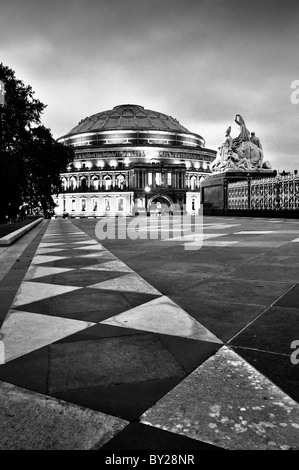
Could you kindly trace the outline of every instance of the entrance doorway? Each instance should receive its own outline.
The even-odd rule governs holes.
[[[150,215],[155,216],[161,216],[161,215],[173,213],[173,203],[171,199],[167,196],[156,195],[151,198],[148,202],[147,207],[147,213]]]

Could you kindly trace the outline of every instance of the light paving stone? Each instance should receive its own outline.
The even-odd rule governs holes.
[[[246,231],[243,231],[235,232],[234,235],[262,235],[274,233],[273,231],[259,231],[250,230]]]
[[[294,449],[299,450],[299,405],[239,356],[224,345],[216,354],[199,367],[151,408],[143,414],[140,422],[232,450],[279,450]]]
[[[66,248],[67,247],[57,248],[53,246],[54,247],[44,248],[38,248],[36,251],[36,255],[39,255],[46,254],[55,252],[64,251]]]
[[[100,323],[126,328],[138,329],[157,333],[183,337],[193,339],[218,343],[222,344],[222,341],[166,296],[155,299],[142,305],[110,318]]]
[[[24,311],[20,311],[11,309],[8,313],[2,326],[0,331],[5,350],[5,362],[8,362],[16,358],[38,349],[91,326],[95,324],[94,323],[32,313]]]
[[[203,224],[203,225],[208,227],[208,230],[220,230],[227,229],[240,226],[240,224],[228,224],[223,223],[219,224]]]
[[[32,264],[42,264],[65,259],[67,258],[64,256],[53,256],[41,255],[37,255],[33,257]]]
[[[119,260],[116,260],[112,261],[96,265],[88,266],[80,269],[89,270],[96,270],[111,271],[130,272],[134,272],[134,271],[122,262]]]
[[[238,241],[221,241],[205,240],[204,245],[204,246],[208,246],[223,247],[230,246],[238,243]]]
[[[46,276],[51,275],[59,274],[73,270],[73,268],[66,268],[46,267],[34,265],[31,265],[28,270],[25,276],[24,280],[28,280],[32,279]]]
[[[86,258],[97,258],[104,257],[108,259],[117,259],[117,257],[110,252],[108,251],[103,251],[100,253],[95,251],[94,253],[85,254],[80,252],[77,252],[79,257]]]
[[[128,422],[118,418],[52,398],[11,385],[0,381],[0,450],[87,450],[100,447],[127,426]]]
[[[73,249],[77,249],[75,250],[79,251],[87,250],[92,251],[108,251],[105,248],[99,245],[89,245],[89,244],[86,246],[80,246]]]
[[[24,281],[21,285],[17,293],[12,305],[14,307],[29,303],[34,302],[55,296],[69,292],[79,289],[80,287],[67,286],[63,286],[43,283],[38,283],[30,281]]]
[[[124,291],[131,292],[144,293],[158,295],[163,295],[159,291],[152,286],[150,284],[137,274],[133,273],[135,274],[130,274],[121,276],[120,278],[112,279],[98,283],[88,286],[88,287],[92,288],[96,288],[108,290]]]
[[[99,243],[94,240],[88,239],[81,241],[76,241],[72,242],[75,244],[82,245],[93,245],[102,246]]]
[[[56,248],[58,246],[60,247],[61,245],[65,245],[65,243],[59,242],[60,243],[56,242],[42,242],[39,244],[39,248],[52,248],[52,247]]]

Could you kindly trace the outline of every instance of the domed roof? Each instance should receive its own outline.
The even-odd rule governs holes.
[[[185,133],[196,135],[198,135],[191,132],[183,126],[174,118],[165,114],[156,111],[145,109],[142,106],[133,104],[125,104],[116,106],[111,110],[100,112],[84,119],[67,134],[67,136],[89,132],[115,130],[115,129],[132,130],[155,130]]]

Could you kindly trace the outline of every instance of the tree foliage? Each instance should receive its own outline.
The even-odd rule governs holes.
[[[45,213],[55,206],[51,195],[58,192],[60,187],[59,173],[65,169],[68,163],[73,160],[73,152],[68,148],[56,142],[53,138],[49,129],[43,126],[41,122],[41,116],[46,106],[34,96],[32,88],[16,78],[13,70],[0,63],[0,78],[5,84],[5,106],[0,106],[0,163],[1,167],[0,178],[0,221],[5,221],[9,217],[15,217],[21,205],[25,203],[32,207],[40,206]]]

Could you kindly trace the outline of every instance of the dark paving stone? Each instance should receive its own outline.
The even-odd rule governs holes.
[[[274,304],[275,306],[289,308],[294,308],[298,309],[299,307],[299,284],[294,285],[289,291]]]
[[[211,280],[204,280],[189,288],[185,289],[184,294],[191,297],[200,291],[202,296],[206,300],[217,300],[222,302],[235,303],[235,302],[240,303],[260,305],[265,305],[267,306],[273,303],[276,299],[282,295],[291,287],[292,283],[280,282],[252,281],[232,280],[218,277]]]
[[[39,253],[40,256],[46,256],[69,257],[80,257],[80,256],[92,254],[96,256],[101,253],[105,253],[104,252],[97,250],[91,250],[93,249],[88,250],[84,249],[85,250],[78,250],[78,245],[73,247],[69,245],[68,244],[67,249],[61,249],[64,247],[60,246],[57,246],[57,252],[55,247],[53,247],[53,251],[52,250],[47,252],[48,253]],[[85,245],[81,245],[82,247]]]
[[[244,330],[231,341],[230,345],[246,347],[267,351],[287,354],[291,354],[290,345],[294,339],[299,339],[299,309],[282,308],[276,307],[272,307],[268,309]]]
[[[72,335],[66,337],[54,343],[56,344],[63,343],[67,343],[79,341],[94,340],[105,338],[124,336],[144,335],[145,332],[140,330],[126,328],[122,328],[110,325],[102,324],[99,323],[95,325],[80,331]]]
[[[24,310],[28,312],[37,313],[93,322],[100,322],[110,317],[159,297],[151,294],[126,293],[88,288],[83,288],[71,292],[28,304],[18,306],[17,310]]]
[[[72,391],[67,391],[53,394],[54,397],[74,403],[94,410],[99,411],[131,421],[136,419],[144,412],[153,405],[181,381],[181,378],[176,377],[167,379],[153,380],[139,383],[129,384],[119,384],[111,386],[104,386],[88,389],[84,389]]]
[[[155,334],[167,349],[180,364],[186,373],[189,373],[197,367],[217,351],[221,346],[220,344],[168,335],[159,334]],[[54,343],[56,344],[80,341],[96,340],[100,339],[127,336],[144,335],[149,333],[141,330],[131,329],[102,324],[98,324],[80,331],[79,332],[64,338]]]
[[[272,250],[260,256],[256,259],[251,260],[247,264],[250,266],[256,263],[261,264],[269,264],[278,265],[282,267],[285,266],[298,266],[299,262],[299,251],[297,256],[292,253],[284,253],[284,247],[280,247],[279,250],[274,251]]]
[[[279,354],[275,354],[263,351],[258,351],[250,349],[233,346],[233,349],[248,362],[280,388],[294,400],[299,403],[299,365],[292,364],[290,356]]]
[[[144,425],[140,423],[130,423],[126,428],[119,433],[107,443],[99,449],[102,450],[154,450],[164,450],[187,451],[192,450],[196,451],[203,450],[225,450],[223,449],[203,442],[188,438],[184,436],[166,431],[150,426]]]
[[[44,347],[21,357],[15,359],[3,365],[0,365],[0,380],[6,382],[41,393],[46,394],[47,390],[48,360],[49,361],[48,347]]]
[[[220,339],[225,342],[231,338],[264,310],[264,306],[237,303],[223,302],[211,299],[207,300],[204,298],[199,288],[196,292],[193,289],[192,296],[187,296],[183,290],[182,293],[174,295],[170,295],[170,298]]]
[[[49,373],[48,384],[50,393],[58,393],[64,391],[77,390],[102,386],[106,387],[121,384],[128,384],[177,377],[182,379],[186,375],[184,370],[177,360],[160,340],[158,336],[153,334],[104,338],[97,340],[86,340],[82,342],[77,342],[53,344],[50,346]]]
[[[76,270],[57,274],[45,276],[37,278],[31,279],[31,281],[43,283],[49,283],[61,285],[74,286],[84,287],[111,279],[117,278],[123,276],[128,273],[113,271],[105,271],[87,270],[79,269],[81,270]]]
[[[236,268],[226,273],[226,277],[233,279],[256,280],[279,281],[279,282],[286,281],[291,282],[295,282],[299,281],[299,271],[298,266],[291,263],[286,264],[288,265],[279,264],[275,264],[270,262],[263,264],[259,263],[259,257],[255,262],[245,263],[242,267]]]
[[[38,266],[51,266],[63,268],[74,268],[85,267],[98,264],[99,263],[103,263],[109,261],[111,261],[111,258],[98,257],[97,259],[96,255],[94,258],[81,257],[77,257],[69,258],[51,261],[52,262],[39,263]]]
[[[195,368],[213,354],[220,346],[216,344],[181,338],[136,331],[128,330],[129,335],[125,337],[126,329],[118,328],[101,328],[105,325],[98,325],[77,333],[68,338],[61,340],[50,346],[49,374],[48,378],[49,392],[52,396],[59,398],[126,419],[135,419],[184,378]],[[104,337],[106,331],[110,337]]]
[[[209,277],[203,273],[205,272],[187,273],[182,270],[181,274],[178,272],[171,272],[171,270],[162,270],[158,268],[156,269],[148,270],[146,271],[140,270],[140,274],[145,280],[156,288],[165,295],[168,295],[182,289],[192,285],[198,282],[204,278]]]
[[[181,365],[184,369],[187,374],[191,373],[192,371],[206,360],[212,355],[216,353],[221,346],[220,344],[197,340],[184,338],[168,335],[158,335],[163,344],[167,346],[168,349],[171,353]]]

